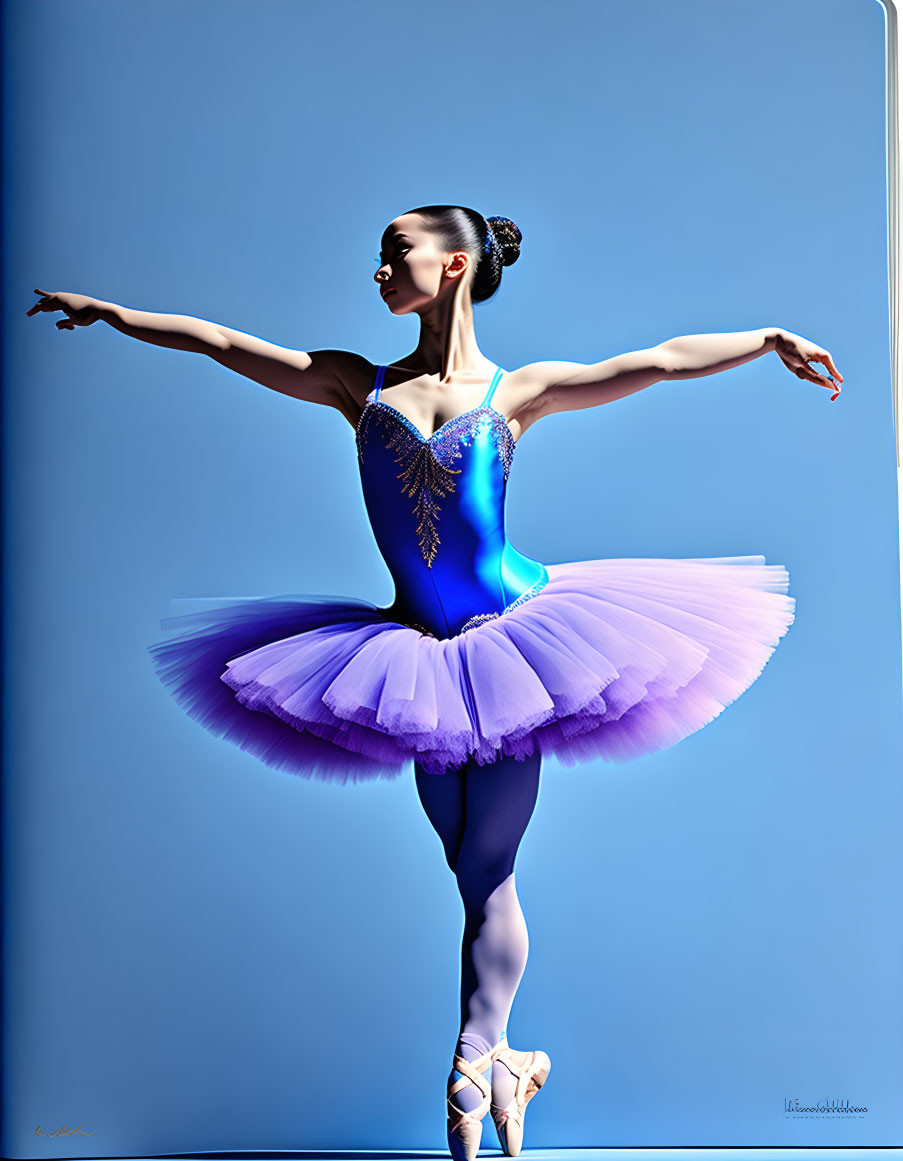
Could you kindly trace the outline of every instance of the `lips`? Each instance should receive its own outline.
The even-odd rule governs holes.
[[[395,293],[395,288],[388,288],[386,289],[380,289],[381,296],[385,299],[389,294]]]

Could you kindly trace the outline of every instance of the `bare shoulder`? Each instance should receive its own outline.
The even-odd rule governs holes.
[[[505,413],[516,436],[521,434],[540,418],[558,409],[553,404],[561,389],[586,365],[576,362],[551,360],[527,364],[508,372],[502,379],[494,401],[499,410]]]
[[[308,352],[311,362],[311,369],[317,368],[320,381],[331,385],[328,402],[343,414],[352,426],[356,426],[367,397],[374,385],[378,366],[356,352],[334,349]]]
[[[506,413],[516,437],[542,417],[557,412],[582,409],[608,403],[634,393],[668,376],[658,347],[623,353],[591,364],[568,361],[554,360],[531,363],[509,373],[503,381],[504,393],[499,389],[498,407]]]
[[[287,348],[250,334],[216,325],[220,341],[210,345],[208,353],[216,362],[245,377],[295,399],[333,407],[341,411],[352,424],[356,423],[377,369],[363,356],[347,350],[327,349],[304,351]]]

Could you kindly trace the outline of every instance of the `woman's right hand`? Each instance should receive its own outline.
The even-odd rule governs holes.
[[[101,317],[100,303],[88,296],[70,292],[58,292],[48,293],[36,288],[34,292],[43,297],[27,311],[28,317],[40,312],[64,311],[67,317],[56,322],[57,329],[72,329],[76,326],[89,326]]]

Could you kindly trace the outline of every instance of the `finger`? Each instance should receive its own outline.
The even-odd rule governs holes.
[[[822,364],[828,371],[831,375],[839,379],[842,378],[837,371],[830,356],[827,351],[815,356],[809,361]]]
[[[38,288],[34,288],[34,293],[47,297],[51,296],[52,292],[45,292]]]
[[[43,297],[38,303],[33,305],[28,314],[32,314],[42,311],[60,309],[55,298],[52,295]]]
[[[840,381],[843,382],[843,377],[837,369],[829,353],[825,352],[824,357],[820,360],[828,369],[833,376]]]
[[[807,368],[811,381],[828,388],[835,389],[835,385],[833,381],[827,378],[811,368]]]
[[[827,384],[833,387],[833,383],[815,367],[810,364],[815,363],[819,363],[823,361],[820,356],[813,356],[802,364],[804,371],[812,381],[817,382],[823,385]]]
[[[833,388],[834,384],[816,371],[806,363],[798,364],[794,369],[794,372],[799,378]]]
[[[74,324],[67,319],[57,320],[56,325],[59,330],[67,329],[71,330],[74,329]]]

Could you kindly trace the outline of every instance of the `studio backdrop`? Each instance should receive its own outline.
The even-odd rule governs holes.
[[[900,593],[888,315],[884,7],[868,0],[482,2],[292,2],[18,3],[4,5],[5,484],[4,1155],[39,1159],[238,1149],[445,1149],[445,1085],[457,1032],[462,912],[455,882],[415,792],[413,775],[342,786],[279,772],[198,727],[161,686],[148,655],[165,618],[227,599],[297,593],[391,604],[393,587],[366,520],[351,425],[335,410],[281,395],[199,356],[133,341],[102,323],[60,332],[51,314],[26,315],[37,288],[211,320],[299,350],[345,349],[389,365],[417,344],[416,319],[387,312],[373,281],[384,227],[412,206],[447,202],[514,219],[523,233],[521,257],[474,319],[481,350],[508,371],[537,360],[597,361],[679,336],[780,326],[827,348],[845,379],[840,397],[792,375],[773,352],[715,375],[662,382],[607,405],[549,416],[522,437],[509,484],[507,533],[518,550],[540,561],[758,556],[788,569],[796,617],[755,683],[714,721],[672,748],[625,763],[544,761],[539,799],[516,862],[531,951],[507,1030],[514,1046],[546,1050],[554,1070],[530,1112],[529,1147],[887,1145],[901,1141]]]

